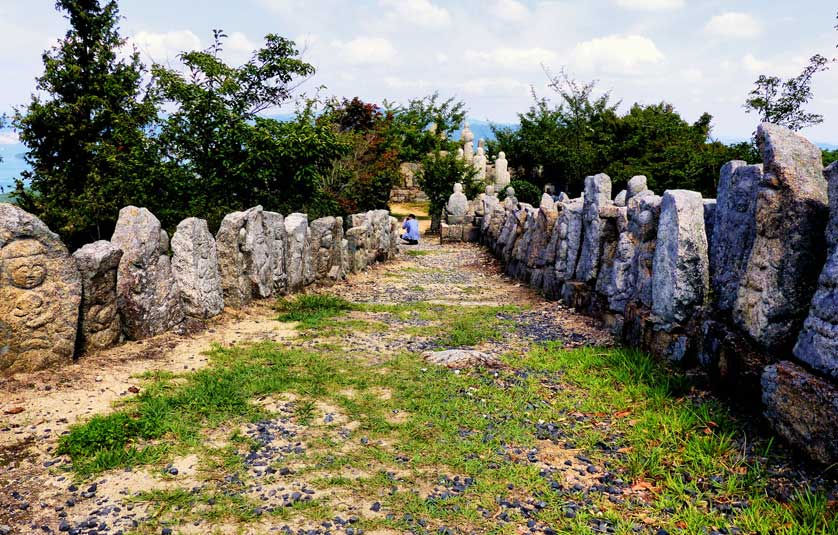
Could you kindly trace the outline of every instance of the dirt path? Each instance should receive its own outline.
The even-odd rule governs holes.
[[[276,320],[277,313],[267,301],[218,319],[207,331],[191,336],[168,335],[123,346],[55,372],[16,376],[1,383],[3,412],[0,430],[0,533],[150,534],[155,533],[274,533],[380,535],[399,533],[532,533],[549,535],[560,532],[675,533],[750,533],[759,529],[712,531],[713,526],[784,521],[784,503],[758,502],[765,510],[746,511],[757,519],[733,517],[729,524],[713,503],[738,515],[749,494],[728,482],[729,495],[699,483],[677,491],[689,504],[683,515],[654,466],[631,467],[642,427],[683,408],[683,420],[661,422],[671,438],[656,437],[647,444],[663,467],[674,463],[668,456],[700,446],[719,455],[701,467],[701,477],[749,477],[760,441],[747,436],[744,446],[713,430],[726,426],[716,406],[694,390],[664,398],[647,370],[639,386],[619,383],[638,357],[618,349],[593,319],[580,316],[503,276],[496,262],[477,246],[405,246],[396,261],[375,267],[318,293],[344,298],[355,305],[337,317],[314,317],[304,330]],[[162,448],[156,458],[78,476],[70,456],[52,453],[73,424],[117,411],[143,422],[151,406],[197,384],[195,370],[203,370],[211,385],[222,384],[247,397],[248,408],[232,409],[207,397],[206,407],[185,407],[167,432],[155,438],[131,438],[125,448]],[[479,351],[499,363],[496,369],[448,370],[424,363],[422,354],[455,348]],[[772,492],[783,494],[800,472],[783,464],[773,466]],[[669,469],[679,474],[700,470],[692,463]],[[811,477],[806,484],[819,489],[829,484]],[[766,481],[753,489],[764,500]],[[94,458],[107,465],[107,455]]]

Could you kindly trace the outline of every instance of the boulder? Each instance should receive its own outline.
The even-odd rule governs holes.
[[[712,249],[713,231],[715,224],[715,212],[717,207],[717,203],[716,199],[704,199],[703,203],[704,205],[704,215],[705,229],[708,246],[708,258]],[[712,263],[711,265],[711,274],[712,272]]]
[[[652,312],[666,322],[673,323],[683,323],[690,318],[696,308],[704,305],[708,292],[709,274],[703,200],[700,193],[686,190],[668,190],[663,194],[652,273]]]
[[[118,219],[111,242],[124,252],[118,267],[117,284],[117,303],[124,333],[128,339],[139,340],[166,332],[183,321],[184,315],[180,301],[180,295],[172,272],[171,261],[168,255],[168,239],[158,219],[146,209],[129,206],[120,210]]]
[[[829,222],[827,226],[826,236],[828,251],[830,253],[838,247],[838,161],[832,163],[824,169],[824,176],[828,183],[828,195],[830,211]]]
[[[309,242],[307,238],[308,232],[308,218],[306,214],[292,213],[285,218],[284,223],[286,231],[287,240],[286,259],[286,269],[288,285],[288,291],[292,293],[300,291],[304,285],[304,276],[306,257],[310,256],[309,251]]]
[[[650,311],[652,306],[653,270],[662,198],[649,192],[649,195],[639,195],[632,198],[628,205],[629,231],[634,250],[634,255],[631,262],[630,273],[630,283],[633,287],[630,300],[634,300]]]
[[[315,280],[319,282],[334,282],[339,278],[341,257],[340,256],[340,245],[343,238],[343,225],[342,218],[326,217],[311,221],[311,248],[314,264]]]
[[[730,313],[737,298],[740,282],[744,274],[756,234],[756,198],[762,178],[762,165],[748,165],[743,161],[730,161],[721,168],[713,230],[713,237],[710,242],[710,258],[712,285],[716,308],[725,313]]]
[[[615,196],[614,201],[614,205],[618,207],[625,207],[627,202],[627,190],[622,190]]]
[[[623,312],[630,293],[630,282],[628,278],[630,274],[631,263],[634,253],[634,248],[629,239],[627,216],[627,208],[615,205],[602,208],[601,217],[604,223],[602,234],[602,257],[599,275],[596,281],[596,291],[605,298],[609,310],[619,313]]]
[[[779,126],[763,123],[757,129],[757,139],[764,161],[764,176],[756,199],[756,236],[733,309],[733,321],[765,350],[770,352],[790,350],[802,326],[817,285],[818,276],[824,263],[826,246],[824,232],[827,221],[827,185],[822,172],[822,155],[819,148],[794,132]]]
[[[346,232],[347,249],[349,272],[356,273],[363,271],[366,267],[367,255],[365,248],[367,230],[365,227],[358,226],[350,228]]]
[[[82,284],[77,266],[58,236],[36,217],[11,204],[0,203],[0,372],[9,373],[38,370],[71,363],[74,352],[82,291]]]
[[[794,349],[794,355],[803,362],[834,379],[838,379],[838,249],[835,249],[828,259],[819,279],[819,285],[812,300],[809,314],[805,321]]]
[[[575,198],[564,205],[557,218],[558,232],[558,242],[556,256],[555,271],[556,281],[560,283],[572,279],[575,272],[581,248],[583,229],[583,212],[584,206],[582,198]]]
[[[224,303],[216,244],[205,220],[192,217],[186,219],[179,224],[171,240],[172,256],[172,271],[180,295],[181,305],[186,316],[198,319],[206,319],[220,314],[224,307]]]
[[[101,240],[84,246],[73,253],[81,277],[82,287],[81,317],[78,344],[84,354],[112,346],[120,341],[122,330],[121,323],[117,307],[116,292],[117,272],[123,252],[109,241]]]
[[[583,214],[583,231],[582,246],[579,260],[576,270],[576,279],[583,282],[589,282],[595,280],[598,274],[600,260],[602,252],[602,245],[601,240],[604,224],[600,216],[600,210],[611,203],[611,179],[605,174],[585,177],[585,188]]]
[[[766,367],[762,377],[762,399],[765,410],[764,414],[775,430],[796,449],[805,453],[811,458],[828,466],[838,462],[838,387],[833,383],[812,374],[796,364],[787,361],[783,361]]]
[[[640,175],[632,177],[628,182],[627,189],[626,203],[633,198],[644,193],[651,193],[647,186],[647,177]]]

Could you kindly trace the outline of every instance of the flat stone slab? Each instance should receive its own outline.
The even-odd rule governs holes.
[[[496,368],[501,368],[503,365],[499,359],[486,353],[474,350],[468,350],[457,349],[434,352],[427,352],[423,354],[426,361],[432,364],[446,367],[452,369],[461,369],[481,367]]]

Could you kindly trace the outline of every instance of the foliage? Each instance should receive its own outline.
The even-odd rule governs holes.
[[[364,102],[357,97],[351,99],[329,100],[317,123],[329,123],[337,130],[349,149],[344,155],[332,161],[330,170],[323,175],[320,188],[323,196],[333,201],[338,208],[334,215],[344,215],[366,210],[387,208],[391,189],[398,182],[400,163],[398,147],[389,133],[393,123],[393,114],[384,114],[379,106]]]
[[[830,150],[826,149],[822,149],[824,166],[826,166],[833,162],[838,161],[838,149]]]
[[[535,206],[539,206],[542,195],[542,190],[536,185],[531,182],[524,180],[512,180],[509,185],[515,192],[515,196],[519,202],[527,203]],[[499,199],[504,200],[506,197],[506,187],[503,191],[499,192]]]
[[[133,203],[153,206],[159,183],[154,171],[157,158],[149,136],[157,113],[152,95],[141,85],[144,72],[136,49],[124,59],[117,59],[125,42],[118,32],[118,9],[115,0],[102,5],[96,0],[58,0],[56,8],[65,13],[70,25],[64,39],[43,54],[44,73],[36,79],[37,92],[26,107],[15,111],[13,123],[27,149],[25,160],[32,170],[24,172],[16,187],[17,202],[22,208],[35,214],[73,245],[79,245],[85,241],[110,236],[120,207]]]
[[[828,69],[829,60],[820,54],[816,54],[809,59],[809,63],[798,76],[784,80],[776,76],[760,75],[755,82],[755,88],[749,93],[749,97],[745,102],[744,107],[747,113],[754,112],[758,114],[761,122],[767,122],[781,125],[795,131],[824,122],[821,114],[809,113],[804,110],[804,106],[810,102],[813,97],[811,86],[813,76],[817,73]]]
[[[399,157],[401,161],[417,162],[431,153],[456,150],[454,144],[449,141],[448,136],[462,124],[465,118],[465,104],[452,98],[442,101],[437,93],[421,98],[411,99],[405,107],[386,101],[382,104],[387,114],[393,116],[389,132],[392,141],[399,149]]]
[[[559,77],[551,77],[550,85],[560,97],[558,105],[533,94],[533,104],[527,112],[519,115],[520,126],[516,129],[493,127],[497,139],[491,151],[504,150],[519,176],[538,185],[552,182],[560,190],[575,196],[584,190],[584,176],[605,172],[614,179],[616,191],[633,175],[647,175],[650,187],[658,191],[676,187],[694,189],[712,197],[715,193],[719,168],[730,159],[758,160],[758,156],[751,144],[726,145],[710,140],[711,116],[705,113],[694,123],[685,122],[671,104],[633,105],[627,113],[620,115],[609,101],[609,93],[593,99],[594,83],[578,83],[563,72]]]
[[[452,152],[443,153],[435,152],[426,155],[421,161],[421,168],[417,176],[417,182],[422,191],[428,196],[430,202],[429,211],[432,218],[431,230],[438,228],[439,217],[453,190],[455,183],[459,182],[465,184],[471,183],[477,172],[472,165],[459,158]]]
[[[169,205],[176,214],[203,214],[215,228],[225,213],[260,203],[269,209],[280,209],[289,193],[302,195],[303,203],[310,188],[294,188],[301,183],[305,186],[313,185],[319,168],[343,150],[339,141],[325,129],[318,129],[305,111],[290,125],[259,116],[260,112],[288,101],[298,80],[314,73],[314,67],[301,60],[293,42],[273,34],[266,35],[264,46],[255,52],[249,61],[238,67],[227,65],[219,56],[223,49],[224,31],[215,30],[213,43],[207,50],[186,52],[179,56],[187,73],[156,64],[151,70],[163,101],[173,110],[162,123],[159,139],[169,182]]]

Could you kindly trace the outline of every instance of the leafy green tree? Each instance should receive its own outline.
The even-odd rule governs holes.
[[[264,46],[253,53],[250,60],[238,67],[227,65],[220,56],[226,34],[215,29],[213,43],[207,50],[184,52],[179,57],[187,73],[155,64],[151,70],[162,100],[173,109],[161,126],[159,141],[171,186],[169,204],[176,213],[204,214],[214,228],[226,213],[259,203],[272,208],[286,204],[282,199],[311,191],[318,165],[338,152],[334,136],[323,139],[309,137],[329,133],[315,126],[310,115],[304,114],[288,126],[258,114],[287,102],[300,81],[313,74],[314,67],[300,59],[294,42],[276,35],[268,35]],[[301,142],[297,149],[288,145],[294,140]]]
[[[811,86],[814,75],[828,69],[829,60],[820,54],[816,54],[810,58],[809,63],[798,76],[784,80],[776,76],[761,75],[755,82],[755,88],[749,93],[749,97],[745,102],[744,107],[747,113],[753,112],[758,114],[761,122],[767,122],[781,125],[796,131],[806,127],[812,126],[823,122],[823,115],[807,112],[803,109],[813,98]]]
[[[416,178],[419,186],[429,199],[429,212],[431,216],[431,233],[439,230],[441,212],[453,191],[454,184],[460,182],[467,186],[478,173],[473,166],[458,157],[452,152],[434,152],[424,156],[421,161],[421,167]]]
[[[126,42],[118,33],[118,9],[115,0],[102,4],[97,0],[58,0],[55,7],[69,20],[70,28],[61,42],[43,54],[44,72],[37,80],[37,92],[26,107],[15,111],[13,123],[27,149],[25,159],[32,170],[23,173],[16,186],[16,200],[21,207],[37,215],[61,235],[71,247],[80,245],[86,241],[110,236],[120,207],[130,203],[145,204],[157,188],[155,167],[158,160],[149,137],[157,113],[154,101],[142,82],[144,71],[136,49],[126,59],[118,59],[120,49]]]
[[[520,202],[527,203],[535,206],[539,206],[543,192],[537,185],[525,180],[512,180],[509,185],[514,189],[516,199]],[[506,197],[506,189],[505,189],[499,193],[499,199],[504,200]]]
[[[416,162],[432,152],[454,150],[454,145],[449,140],[449,134],[455,131],[465,120],[466,111],[464,103],[453,98],[442,100],[437,92],[424,98],[411,99],[405,107],[387,101],[383,103],[384,111],[393,118],[388,134],[395,145],[399,147],[399,156],[402,161]]]

